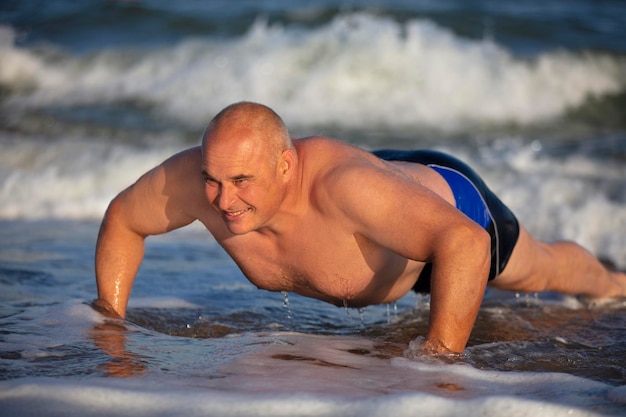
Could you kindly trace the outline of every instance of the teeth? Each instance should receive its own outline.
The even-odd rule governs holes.
[[[239,210],[241,211],[231,212],[227,212],[227,215],[233,217],[234,217],[238,216],[242,214],[247,210]]]

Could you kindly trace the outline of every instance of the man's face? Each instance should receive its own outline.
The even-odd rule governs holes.
[[[219,139],[206,141],[203,151],[202,173],[205,184],[205,195],[219,213],[229,230],[234,234],[243,234],[260,228],[267,224],[277,211],[284,196],[284,187],[276,166],[276,158],[262,142],[245,139],[251,132],[239,131],[233,133],[232,140],[222,135]]]

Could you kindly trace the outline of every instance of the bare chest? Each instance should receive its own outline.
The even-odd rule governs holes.
[[[415,263],[377,246],[357,235],[343,235],[339,233],[321,233],[312,234],[300,234],[283,237],[280,241],[269,239],[248,239],[244,245],[241,241],[236,245],[223,245],[249,280],[259,288],[274,291],[287,291],[322,300],[337,305],[347,304],[355,307],[386,302],[399,298],[411,288],[418,276]]]

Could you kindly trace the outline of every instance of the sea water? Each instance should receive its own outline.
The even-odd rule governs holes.
[[[244,99],[266,103],[282,115],[295,136],[325,134],[365,148],[436,148],[468,160],[535,236],[545,240],[574,239],[615,268],[626,269],[626,6],[621,1],[557,0],[517,2],[473,1],[306,1],[170,2],[153,0],[134,2],[2,2],[0,14],[0,415],[152,415],[376,416],[381,415],[517,415],[521,416],[622,415],[626,412],[626,306],[623,301],[601,303],[553,294],[487,293],[466,352],[455,358],[432,358],[404,353],[411,341],[426,334],[429,298],[410,294],[394,304],[347,310],[294,295],[259,291],[247,281],[207,232],[197,225],[148,240],[145,261],[136,279],[125,323],[104,318],[88,306],[96,294],[92,260],[99,222],[110,199],[144,172],[177,151],[196,145],[208,120],[225,105]]]

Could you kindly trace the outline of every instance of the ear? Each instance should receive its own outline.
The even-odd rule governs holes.
[[[297,160],[297,156],[293,150],[288,149],[283,151],[280,158],[278,165],[279,175],[283,177],[286,181],[287,180],[292,177],[295,172]]]

